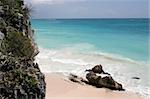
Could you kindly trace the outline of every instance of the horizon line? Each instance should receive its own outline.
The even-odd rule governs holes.
[[[51,20],[60,19],[150,19],[150,17],[145,17],[137,18],[133,17],[129,18],[128,17],[126,18],[29,18],[32,19],[53,19]]]

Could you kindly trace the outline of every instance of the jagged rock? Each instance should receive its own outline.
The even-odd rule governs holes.
[[[90,72],[91,71],[95,73],[102,74],[100,73],[111,75],[108,73],[104,72],[104,71],[101,64],[99,65],[94,66],[92,69],[88,70],[85,70]]]
[[[93,85],[97,85],[98,83],[98,82],[99,77],[95,74],[97,73],[91,72],[87,74],[86,75],[86,79],[88,80],[89,84]]]
[[[99,73],[99,74],[104,72],[102,66],[103,65],[96,65],[93,69],[92,67],[92,71],[95,73]]]
[[[117,90],[124,91],[123,87],[121,86],[123,85],[117,82],[111,77],[109,73],[104,72],[102,68],[102,65],[96,65],[95,67],[90,70],[86,70],[86,71],[90,72],[86,74],[86,79],[88,80],[86,80],[81,77],[76,76],[78,75],[70,74],[69,76],[69,80],[72,80],[70,81],[75,82],[81,84],[86,84],[94,86],[98,88],[105,87],[103,88],[108,88],[112,90]],[[106,74],[102,76],[101,77],[101,73]]]
[[[103,70],[101,65],[96,65],[95,67],[90,70],[87,70],[90,72],[86,74],[86,79],[87,79],[89,84],[94,86],[97,87],[103,87],[108,88],[114,90],[124,90],[121,84],[117,82],[111,77],[109,73],[105,73]],[[102,73],[107,74],[107,76],[101,77],[101,75],[97,75]]]
[[[101,65],[97,65],[95,66],[91,69],[85,71],[89,71],[90,72],[91,71],[95,73],[99,73],[99,74],[103,73],[103,70]]]
[[[28,30],[32,30],[31,28],[31,24],[29,24],[29,19],[25,18],[27,16],[24,16],[26,13],[23,8],[24,4],[23,0],[1,0],[0,3],[0,99],[45,99],[45,94],[46,88],[45,77],[43,73],[42,74],[37,63],[34,63],[34,58],[38,53],[38,49],[35,43],[30,31]],[[24,36],[23,30],[27,32]]]
[[[125,90],[121,87],[123,86],[117,82],[110,76],[105,76],[107,77],[104,77],[100,79],[99,78],[98,85],[98,86],[103,87],[104,87],[114,90]]]
[[[83,84],[87,82],[86,80],[81,77],[76,76],[78,75],[70,74],[69,76],[69,80],[71,80],[73,82],[80,83],[78,84]]]
[[[40,71],[38,67],[38,65],[36,65],[36,69],[33,62],[33,61],[28,62],[26,61],[21,62],[17,62],[18,60],[14,58],[11,57],[11,58],[7,56],[2,56],[0,60],[0,93],[1,91],[0,97],[11,99],[44,99],[45,97],[45,87],[46,89],[45,77]],[[7,67],[6,69],[4,69],[4,66]],[[9,68],[8,67],[11,67],[11,69],[7,69]],[[7,64],[7,66],[3,65],[6,64]],[[1,64],[2,63],[4,64]],[[29,68],[26,68],[27,67]]]

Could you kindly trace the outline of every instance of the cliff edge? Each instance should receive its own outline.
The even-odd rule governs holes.
[[[0,0],[0,99],[45,99],[45,89],[46,87],[45,78],[44,74],[40,71],[38,64],[34,62],[34,58],[38,53],[38,49],[33,37],[34,33],[34,32],[31,28],[31,23],[29,19],[31,9],[28,7],[24,5],[24,1],[22,0]]]

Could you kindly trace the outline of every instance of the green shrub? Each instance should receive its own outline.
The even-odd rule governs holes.
[[[33,57],[34,51],[34,47],[31,41],[28,37],[24,36],[23,33],[15,32],[10,32],[12,33],[8,33],[4,38],[2,42],[0,47],[0,51],[4,54],[6,55],[10,54],[8,55],[13,55],[14,57],[23,58],[29,59]]]
[[[0,31],[4,31],[2,30],[5,29],[7,25],[6,24],[4,20],[2,19],[0,19]]]

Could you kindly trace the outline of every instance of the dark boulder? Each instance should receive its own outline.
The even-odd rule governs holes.
[[[122,85],[114,80],[111,76],[108,76],[104,77],[100,79],[99,78],[98,85],[98,86],[103,87],[104,87],[114,90],[124,90],[122,87]]]
[[[69,80],[72,80],[70,81],[75,82],[81,84],[86,84],[94,86],[98,88],[103,88],[101,87],[106,88],[113,90],[125,91],[124,90],[122,86],[123,85],[115,81],[109,73],[105,73],[102,68],[102,65],[96,65],[95,67],[90,70],[85,70],[89,72],[86,74],[86,79],[88,80],[86,80],[81,77],[76,76],[78,75],[70,74],[69,76]],[[103,78],[101,74],[101,73],[106,74],[108,74],[104,76]]]
[[[99,73],[100,74],[104,72],[102,66],[103,65],[98,65],[94,66],[91,70],[85,70],[87,71],[91,71],[95,73]]]
[[[87,83],[87,81],[81,77],[76,76],[78,75],[70,74],[69,76],[69,80],[76,83],[83,84]]]
[[[89,70],[85,70],[90,72],[91,72],[91,71],[95,73],[102,74],[106,74],[111,75],[108,73],[104,72],[102,65],[101,64],[99,65],[94,66],[92,69]]]
[[[89,84],[99,88],[104,87],[104,88],[108,88],[112,90],[124,90],[122,86],[123,85],[117,82],[111,77],[109,73],[105,73],[103,70],[101,65],[96,65],[95,67],[90,70],[87,70],[90,72],[86,74],[86,79],[87,79]],[[101,73],[105,74],[109,74],[108,75],[103,77],[100,75]]]
[[[96,86],[97,86],[98,82],[100,78],[95,74],[97,73],[91,72],[87,74],[86,75],[86,79],[88,80],[89,84]]]
[[[141,79],[138,77],[132,77],[132,79]]]

